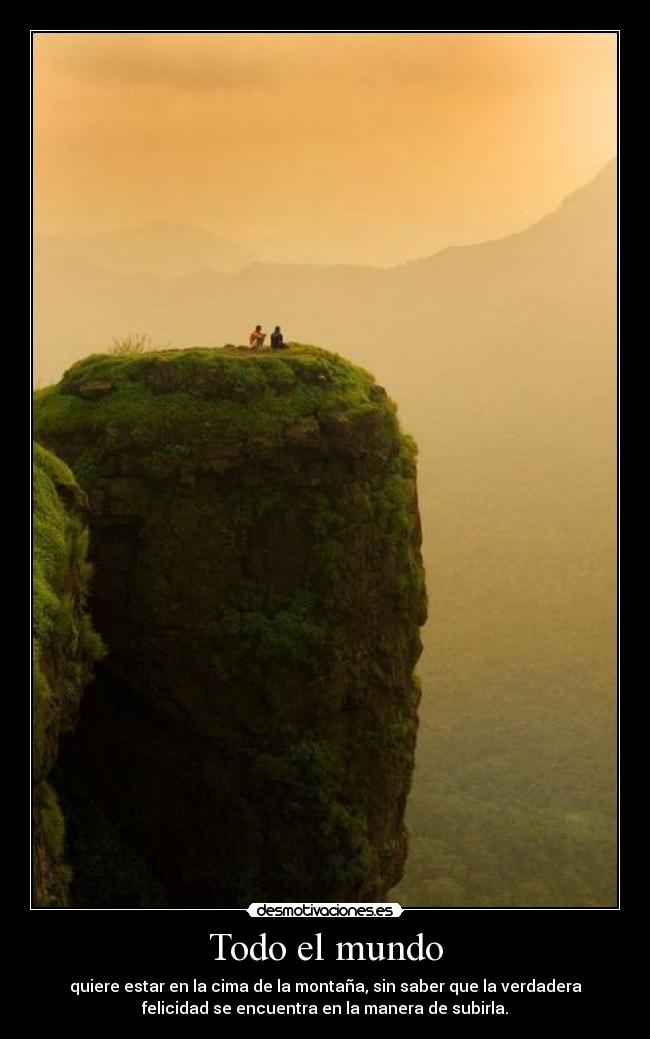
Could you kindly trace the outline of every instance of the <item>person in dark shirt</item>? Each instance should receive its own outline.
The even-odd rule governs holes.
[[[280,327],[276,326],[273,333],[271,335],[270,339],[271,349],[282,349],[286,348],[286,344],[284,343],[283,338]]]

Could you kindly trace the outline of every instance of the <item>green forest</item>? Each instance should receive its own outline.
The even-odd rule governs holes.
[[[569,694],[565,688],[547,688],[535,698],[525,689],[482,689],[473,695],[430,697],[432,718],[424,717],[419,731],[417,774],[407,816],[411,836],[406,878],[391,894],[405,906],[471,907],[612,906],[616,900],[615,787],[613,712],[606,696],[593,696],[593,687],[581,690],[578,680]],[[588,714],[580,692],[590,701]]]

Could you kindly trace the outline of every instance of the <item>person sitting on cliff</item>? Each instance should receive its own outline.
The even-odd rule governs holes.
[[[249,341],[251,348],[258,349],[264,348],[263,347],[266,334],[261,331],[261,325],[255,325],[255,330],[250,335]]]
[[[287,344],[284,343],[283,337],[280,326],[276,326],[270,338],[270,344],[272,349],[283,349],[287,348]]]

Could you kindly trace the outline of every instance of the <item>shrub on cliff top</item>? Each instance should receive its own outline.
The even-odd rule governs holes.
[[[151,339],[147,334],[139,333],[131,333],[121,338],[114,338],[111,347],[107,353],[114,356],[134,355],[148,353],[162,348]]]

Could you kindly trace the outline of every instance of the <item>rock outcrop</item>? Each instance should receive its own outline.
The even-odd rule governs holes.
[[[93,629],[87,609],[87,600],[91,570],[86,558],[88,539],[86,519],[87,502],[68,467],[37,443],[34,449],[34,661],[33,813],[34,835],[33,868],[34,902],[38,907],[66,906],[69,900],[70,869],[64,858],[64,818],[55,792],[48,779],[57,760],[61,735],[74,727],[83,690],[91,675],[93,662],[102,656],[102,642]]]
[[[69,369],[59,385],[41,393],[37,408],[37,435],[69,464],[89,496],[92,558],[95,568],[94,621],[110,649],[83,701],[79,725],[65,750],[62,785],[91,792],[93,806],[146,865],[172,906],[240,906],[259,899],[381,899],[401,876],[406,850],[403,814],[412,772],[419,690],[412,671],[422,649],[418,631],[426,616],[413,443],[399,431],[394,405],[368,374],[325,351],[295,345],[280,355],[231,349],[170,351],[120,357],[93,356]],[[116,904],[109,891],[87,903]]]

